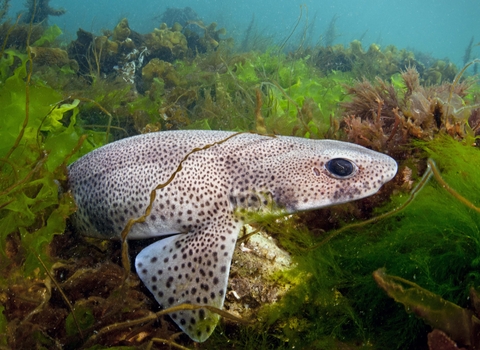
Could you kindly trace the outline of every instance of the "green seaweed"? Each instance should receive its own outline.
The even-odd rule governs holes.
[[[328,77],[315,77],[307,78],[308,74],[303,68],[295,78],[295,82],[283,90],[279,88],[272,88],[269,102],[270,112],[266,119],[267,126],[281,134],[287,134],[305,137],[320,138],[324,138],[330,130],[332,117],[340,115],[339,111],[338,104],[343,101],[346,95],[344,86],[342,85],[350,81],[350,77],[342,72],[332,72]]]
[[[49,301],[52,296],[52,268],[57,259],[51,256],[50,246],[54,237],[65,232],[67,218],[77,209],[71,195],[63,190],[62,185],[66,180],[68,163],[104,143],[105,133],[86,131],[77,126],[80,100],[63,100],[61,94],[41,81],[32,76],[32,63],[29,55],[7,49],[0,60],[0,69],[2,81],[0,88],[0,100],[2,111],[0,122],[0,134],[2,141],[0,148],[0,236],[0,259],[2,266],[0,273],[0,292],[2,303],[0,322],[0,344],[15,348],[16,344],[20,347],[43,346],[49,348],[54,347],[57,341],[44,330],[51,325],[48,318]],[[36,315],[43,312],[46,318],[35,321]],[[35,324],[27,337],[21,333]],[[64,312],[60,310],[55,318],[59,322]],[[17,307],[24,312],[23,316],[15,312]]]
[[[13,57],[22,62],[14,69],[13,74],[5,79],[0,89],[0,100],[3,116],[0,120],[2,143],[0,147],[1,166],[0,179],[0,224],[2,228],[0,240],[0,253],[4,260],[9,253],[6,245],[14,236],[18,237],[24,256],[25,262],[22,267],[26,276],[31,275],[37,269],[43,270],[40,260],[50,266],[50,260],[45,248],[54,235],[64,232],[66,218],[74,211],[75,205],[68,194],[60,195],[57,180],[66,180],[66,163],[83,142],[82,131],[76,128],[76,117],[78,113],[78,99],[69,104],[62,102],[61,95],[53,89],[38,82],[30,82],[27,90],[25,80],[29,78],[28,69],[29,57],[10,50],[6,50],[0,65],[5,73],[13,63]],[[80,154],[86,153],[93,148],[89,143],[85,143]],[[70,118],[66,127],[63,120],[68,113]]]
[[[63,34],[61,30],[57,25],[52,25],[54,26],[50,26],[45,30],[40,38],[34,42],[32,46],[47,46],[52,44],[59,36]]]
[[[387,298],[375,284],[371,273],[384,266],[393,274],[412,281],[447,300],[465,308],[470,287],[480,285],[479,261],[480,247],[480,214],[470,208],[446,191],[443,185],[432,179],[402,211],[360,229],[346,229],[327,244],[317,247],[313,237],[308,238],[307,233],[292,229],[299,225],[293,223],[288,231],[278,228],[282,233],[277,236],[283,245],[293,251],[299,267],[280,276],[280,280],[296,285],[279,304],[264,308],[264,317],[274,330],[281,333],[282,338],[299,348],[316,348],[320,339],[333,338],[343,342],[361,341],[372,344],[373,348],[413,349],[425,346],[428,327],[419,320],[408,316],[403,309]],[[445,181],[460,194],[473,203],[480,203],[479,149],[468,144],[456,141],[447,136],[441,136],[432,141],[416,144],[430,157],[434,159]],[[405,199],[405,193],[399,193],[393,199],[394,203],[402,203]]]
[[[235,77],[245,90],[252,90],[252,85],[262,90],[265,96],[261,111],[265,119],[265,123],[268,132],[286,135],[292,135],[315,138],[322,138],[329,133],[331,126],[331,118],[341,115],[337,104],[343,101],[346,95],[344,85],[351,82],[351,75],[335,71],[326,76],[322,76],[318,70],[308,64],[308,58],[291,60],[282,55],[274,54],[272,50],[266,52],[252,57],[244,62],[236,64]]]
[[[73,312],[68,315],[65,322],[65,327],[67,335],[71,336],[77,334],[78,334],[79,330],[78,325],[80,328],[80,330],[85,330],[93,326],[95,321],[95,318],[91,309],[87,307],[83,306],[79,306],[74,309]],[[75,314],[78,323],[74,320],[73,314]]]
[[[396,276],[387,275],[385,269],[382,268],[374,272],[374,278],[378,285],[387,292],[387,294],[397,302],[402,303],[408,313],[412,313],[421,318],[434,329],[438,329],[443,331],[457,343],[477,349],[480,345],[480,321],[476,314],[471,310],[466,309],[450,302],[412,282]],[[478,300],[478,296],[473,294],[474,297]],[[435,350],[436,348],[429,347],[431,350]]]

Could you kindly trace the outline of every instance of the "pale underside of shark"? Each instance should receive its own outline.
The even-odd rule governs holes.
[[[104,238],[119,238],[128,221],[145,215],[147,207],[152,207],[144,222],[133,224],[127,237],[133,239],[169,236],[146,247],[136,257],[135,265],[138,275],[161,306],[166,308],[185,303],[211,306],[222,309],[226,293],[231,260],[238,234],[251,213],[282,215],[347,202],[371,195],[396,175],[397,163],[390,157],[354,144],[330,140],[316,140],[279,136],[274,137],[248,133],[237,134],[220,131],[169,131],[135,136],[106,145],[84,156],[69,167],[69,186],[78,207],[73,219],[78,231],[86,235]],[[210,336],[219,320],[219,315],[206,309],[180,311],[169,314],[179,327],[195,341],[204,341]],[[150,204],[152,191],[156,194],[154,201]]]

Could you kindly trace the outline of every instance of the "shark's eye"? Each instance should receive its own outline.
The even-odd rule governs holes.
[[[334,177],[339,178],[345,178],[349,177],[356,172],[357,168],[355,164],[348,160],[340,158],[332,159],[325,164],[325,167],[330,174]]]

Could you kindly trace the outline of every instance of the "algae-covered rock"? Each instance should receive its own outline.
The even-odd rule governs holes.
[[[447,62],[443,60],[437,60],[434,64],[425,71],[423,79],[426,85],[437,85],[449,81],[453,81],[457,73],[457,69],[455,65],[450,62]]]
[[[70,60],[66,51],[59,48],[41,47],[29,47],[33,60],[36,64],[41,65],[46,65],[50,66],[54,65],[60,67],[67,65],[70,65]]]
[[[181,32],[183,28],[182,25],[177,22],[176,21],[172,27],[172,31],[177,32]]]
[[[245,239],[247,240],[237,244],[232,261],[229,285],[227,293],[225,306],[228,311],[245,319],[249,319],[252,317],[258,317],[258,311],[264,306],[277,302],[292,287],[293,283],[287,284],[278,283],[275,278],[275,273],[284,272],[291,269],[294,265],[289,254],[278,246],[278,242],[266,233],[261,231],[254,233],[256,231],[249,225],[245,225],[246,234],[253,234]]]
[[[358,40],[353,40],[350,44],[350,45],[349,49],[352,54],[352,55],[357,56],[355,57],[361,56],[364,54],[361,42]]]
[[[147,86],[151,85],[155,78],[161,79],[165,82],[165,87],[173,87],[178,86],[183,84],[183,80],[178,76],[172,64],[168,62],[163,61],[157,58],[154,58],[148,62],[142,70],[142,77],[144,82]]]
[[[197,26],[199,30],[203,31],[203,38],[195,32],[185,31],[185,34],[187,37],[189,48],[194,49],[199,52],[205,52],[214,50],[218,47],[221,40],[220,35],[226,35],[226,28],[221,28],[217,30],[217,23],[213,22],[207,26],[201,21],[193,21],[189,24]]]
[[[174,27],[176,22],[183,26],[188,26],[189,22],[196,21],[200,20],[200,18],[196,12],[192,8],[188,7],[182,8],[178,8],[168,7],[159,18],[161,22],[166,24],[168,26]]]
[[[126,40],[129,36],[131,32],[131,31],[128,24],[128,20],[124,17],[117,25],[114,30],[113,33],[113,39],[116,41],[122,41]]]
[[[119,43],[117,42],[108,40],[107,36],[100,36],[95,38],[95,49],[98,53],[103,51],[108,54],[118,54],[119,50]]]
[[[352,71],[355,77],[373,79],[376,77],[387,78],[394,74],[413,66],[417,68],[421,72],[423,72],[423,65],[417,60],[412,52],[405,50],[399,50],[391,44],[383,49],[378,45],[373,42],[366,51],[362,47],[360,40],[353,40],[347,48],[340,44],[326,47],[319,47],[316,55],[312,57],[312,62],[320,69],[325,72],[336,71],[341,71],[343,72]]]
[[[160,26],[160,29],[157,28],[151,33],[146,34],[144,43],[149,50],[151,56],[159,58],[163,60],[170,61],[184,57],[187,51],[187,38],[179,31],[172,31],[165,26]]]
[[[119,49],[119,44],[116,42],[108,40],[107,36],[99,36],[97,37],[91,33],[81,29],[77,30],[77,39],[71,42],[67,50],[70,58],[75,59],[78,63],[80,75],[89,76],[99,75],[101,73],[107,74],[113,71],[113,66],[117,65],[117,57]]]

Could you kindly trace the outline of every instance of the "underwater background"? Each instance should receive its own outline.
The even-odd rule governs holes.
[[[480,3],[472,0],[444,1],[287,2],[179,1],[175,2],[0,0],[0,349],[196,348],[201,349],[480,349],[480,90],[477,74],[480,62]],[[278,218],[255,217],[235,251],[222,320],[206,343],[195,344],[161,311],[125,260],[125,247],[115,242],[78,237],[68,222],[76,206],[66,186],[68,164],[103,144],[136,134],[175,129],[217,129],[288,135],[317,139],[328,138],[354,142],[394,157],[400,167],[397,176],[372,197],[330,208]],[[142,248],[142,243],[130,243],[130,259]]]
[[[182,1],[169,2],[143,1],[139,4],[131,1],[117,1],[113,4],[110,0],[88,1],[66,1],[56,0],[49,3],[54,8],[64,7],[67,11],[63,16],[50,19],[50,24],[57,24],[68,38],[74,37],[78,27],[97,34],[103,29],[112,27],[122,18],[127,17],[132,28],[140,33],[146,33],[158,26],[156,19],[169,7],[183,8],[189,6],[206,22],[217,22],[221,27],[225,27],[230,34],[242,35],[254,16],[258,28],[267,36],[272,36],[277,40],[281,40],[289,34],[300,15],[300,7],[305,5],[304,18],[308,8],[309,31],[312,31],[309,45],[314,45],[327,28],[332,18],[336,18],[337,36],[334,43],[346,44],[361,37],[365,46],[374,43],[384,46],[392,44],[399,48],[413,49],[432,54],[436,58],[448,58],[457,65],[463,64],[464,52],[472,36],[476,35],[480,29],[478,18],[480,11],[480,2],[473,0],[460,0],[453,3],[446,0],[425,0],[421,1],[407,0],[385,1],[381,0],[353,1],[290,1],[286,0],[274,1]],[[24,9],[23,1],[13,1],[9,13],[13,16]],[[475,53],[479,54],[480,50],[477,46]]]

